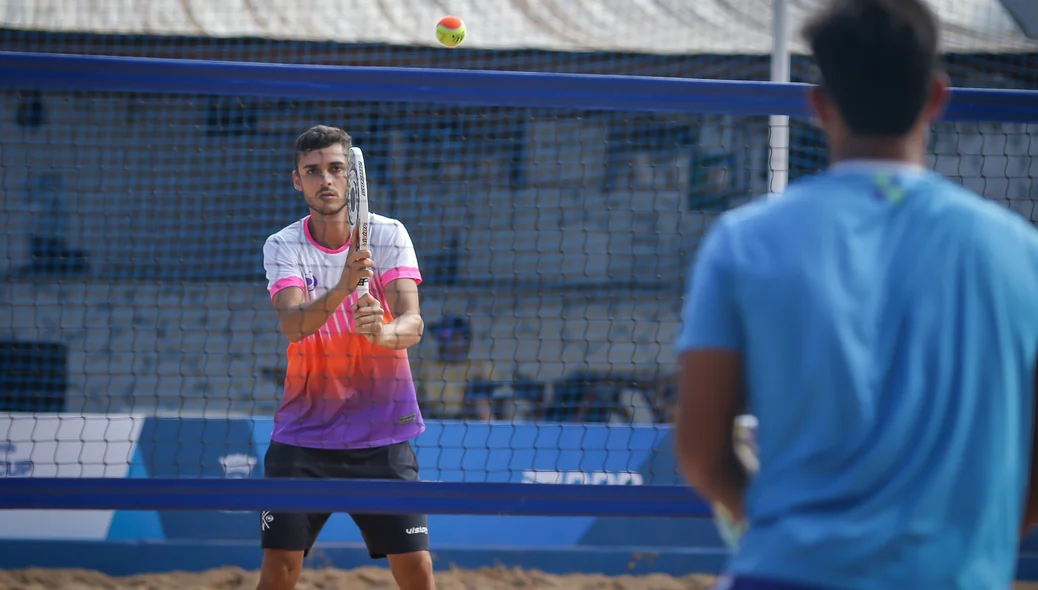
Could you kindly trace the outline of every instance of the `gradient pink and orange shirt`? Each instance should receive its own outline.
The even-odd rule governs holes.
[[[353,331],[352,307],[357,295],[353,293],[316,333],[287,346],[288,363],[282,402],[275,415],[272,441],[309,448],[342,449],[379,447],[412,439],[424,431],[424,423],[417,402],[414,384],[406,350],[392,350],[377,346]],[[350,244],[334,251],[318,245],[311,236],[306,217],[269,237],[262,250],[270,295],[289,287],[301,288],[309,301],[320,297],[340,280]],[[414,249],[405,227],[397,220],[371,213],[369,248],[375,263],[374,278],[369,281],[371,294],[383,303],[387,322],[393,320],[385,298],[385,287],[394,280],[407,278],[422,282]]]

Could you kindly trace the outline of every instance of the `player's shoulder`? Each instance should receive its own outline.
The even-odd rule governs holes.
[[[399,219],[372,212],[369,215],[369,221],[372,226],[386,227],[390,227],[394,228],[399,227],[403,227],[403,223]]]
[[[833,218],[846,214],[846,201],[873,191],[867,176],[857,175],[834,175],[826,172],[803,177],[789,184],[781,194],[772,192],[762,194],[747,202],[724,212],[716,222],[714,232],[723,235],[726,241],[745,239],[752,241],[776,237],[794,240],[807,228],[817,225],[824,225]]]
[[[771,218],[785,216],[783,209],[789,208],[790,198],[790,193],[780,195],[773,193],[765,193],[722,213],[713,224],[713,231],[718,234],[723,233],[730,236],[738,234],[744,231],[755,231],[754,227],[764,223],[769,223]]]
[[[985,198],[965,189],[960,189],[956,192],[959,217],[964,225],[970,229],[970,238],[977,245],[985,244],[999,248],[1011,248],[1028,256],[1015,258],[1022,262],[1026,260],[1029,265],[1038,261],[1038,228],[1021,214],[1001,203]]]
[[[776,218],[780,219],[792,215],[801,215],[804,209],[817,209],[818,195],[830,197],[836,192],[850,190],[846,187],[838,185],[833,179],[824,174],[818,174],[799,179],[790,183],[782,193],[769,192],[760,195],[747,202],[725,212],[722,216],[726,227],[733,228],[761,223],[767,223]]]
[[[984,197],[969,189],[936,174],[931,174],[925,188],[932,193],[930,201],[935,209],[945,218],[958,221],[960,226],[967,229],[974,237],[988,236],[995,240],[1020,239],[1038,247],[1038,231],[1031,222],[1016,211],[1002,203]]]
[[[991,199],[985,198],[969,190],[949,182],[946,191],[946,195],[954,198],[954,202],[958,207],[978,228],[1000,228],[1011,229],[1016,232],[1022,231],[1029,235],[1038,235],[1032,223],[1015,210]]]
[[[400,220],[372,212],[369,216],[369,221],[372,231],[372,239],[385,241],[390,240],[406,238],[408,234],[406,227]]]
[[[301,237],[304,233],[303,225],[307,219],[304,217],[268,236],[265,241],[265,247],[295,248],[301,245]]]

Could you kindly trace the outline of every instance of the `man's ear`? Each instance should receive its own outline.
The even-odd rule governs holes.
[[[807,98],[812,115],[812,120],[817,127],[825,128],[831,120],[833,108],[832,102],[827,93],[821,86],[814,86],[809,89]]]
[[[301,183],[301,178],[297,169],[292,170],[293,185],[296,190],[301,192],[303,189]]]
[[[930,95],[927,102],[925,114],[927,120],[932,123],[940,119],[944,114],[950,94],[949,89],[951,84],[950,77],[945,70],[938,70],[934,75],[931,82]]]

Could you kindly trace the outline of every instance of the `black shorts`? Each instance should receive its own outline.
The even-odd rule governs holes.
[[[304,448],[272,441],[264,459],[265,477],[317,478],[322,479],[394,479],[415,481],[419,479],[417,458],[409,442],[368,449],[337,450]],[[427,515],[394,515],[350,514],[363,536],[370,555],[373,559],[429,549]],[[307,556],[321,530],[331,514],[263,511],[261,515],[261,544],[264,549],[302,550]]]

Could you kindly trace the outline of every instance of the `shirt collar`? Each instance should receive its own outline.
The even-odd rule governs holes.
[[[854,159],[839,162],[829,167],[829,171],[833,173],[839,173],[848,172],[853,173],[857,172],[876,173],[925,173],[926,169],[921,165],[904,162],[889,160]]]

